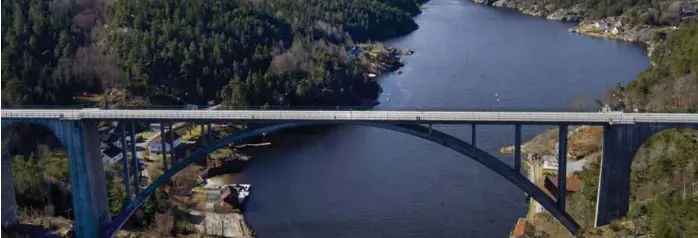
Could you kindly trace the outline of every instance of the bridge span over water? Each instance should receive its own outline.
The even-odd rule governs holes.
[[[133,120],[191,120],[216,121],[236,121],[240,120],[251,121],[365,121],[399,123],[426,123],[443,124],[449,123],[458,124],[468,123],[487,124],[580,124],[598,125],[609,124],[664,123],[698,123],[698,115],[685,113],[633,113],[611,112],[606,113],[594,112],[521,112],[506,111],[498,112],[470,111],[388,111],[322,110],[105,110],[95,109],[64,110],[60,109],[11,109],[2,111],[2,118],[30,118],[78,120]]]
[[[521,174],[521,127],[527,125],[551,125],[559,128],[558,161],[558,174],[566,174],[568,126],[573,125],[596,125],[604,127],[603,149],[595,223],[599,227],[625,215],[628,210],[630,189],[630,171],[633,155],[643,142],[655,133],[672,128],[698,128],[698,114],[682,113],[562,112],[425,111],[285,110],[118,110],[92,108],[88,109],[2,109],[2,130],[4,134],[13,124],[28,123],[41,125],[49,129],[60,139],[68,153],[76,230],[79,237],[113,237],[129,218],[157,188],[168,182],[171,177],[188,165],[221,147],[240,140],[289,128],[318,125],[344,124],[375,127],[399,132],[420,138],[454,150],[478,162],[509,181],[538,202],[572,233],[579,231],[579,224],[566,212],[565,189],[559,189],[552,198]],[[142,188],[139,181],[140,165],[136,155],[135,143],[130,143],[130,157],[128,148],[123,149],[124,177],[134,179],[125,179],[128,205],[115,217],[110,217],[107,201],[104,173],[99,148],[97,126],[100,121],[117,121],[121,136],[122,144],[126,146],[125,135],[135,135],[135,123],[160,123],[161,136],[172,132],[172,124],[182,122],[187,122],[202,126],[204,146],[188,156],[177,157],[173,149],[169,158],[163,153],[163,167],[166,171],[147,187]],[[514,167],[510,166],[477,147],[476,125],[492,125],[511,126],[515,129],[511,137],[514,142]],[[3,136],[2,187],[2,226],[14,225],[18,222],[17,208],[12,185],[12,177],[6,147],[8,136]],[[215,139],[210,136],[211,123],[239,123],[251,126],[222,138]],[[436,124],[461,124],[473,127],[469,141],[450,135],[432,128]],[[558,176],[559,187],[566,187],[566,176]]]

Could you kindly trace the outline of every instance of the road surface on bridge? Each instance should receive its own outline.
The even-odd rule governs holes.
[[[61,109],[7,109],[2,111],[2,119],[19,118],[79,120],[86,119],[114,120],[125,119],[186,121],[187,120],[221,121],[242,120],[265,121],[380,121],[397,123],[402,122],[445,123],[474,123],[487,124],[510,123],[555,124],[624,124],[647,123],[698,123],[698,114],[688,113],[646,113],[596,112],[501,112],[479,111],[323,111],[297,110],[157,110],[127,110],[83,109],[71,110]]]

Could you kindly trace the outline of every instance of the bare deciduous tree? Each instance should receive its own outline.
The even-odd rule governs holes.
[[[172,214],[172,211],[168,209],[168,210],[163,213],[157,214],[155,217],[155,230],[158,234],[159,235],[163,237],[170,236],[172,232],[174,225],[174,218]]]

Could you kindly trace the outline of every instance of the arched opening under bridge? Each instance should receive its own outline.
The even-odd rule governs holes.
[[[579,225],[562,209],[558,208],[555,201],[547,195],[538,187],[512,168],[494,156],[467,143],[457,138],[439,131],[420,125],[400,125],[387,123],[351,121],[341,122],[304,122],[300,121],[266,125],[249,129],[232,134],[196,151],[178,162],[150,185],[138,196],[116,217],[103,233],[103,237],[112,237],[123,225],[128,219],[143,203],[147,197],[155,192],[157,188],[167,183],[171,177],[188,165],[209,153],[230,143],[266,133],[272,133],[283,129],[314,125],[348,124],[380,128],[403,133],[427,140],[449,148],[478,162],[515,185],[535,199],[566,227],[570,232],[574,233],[579,229]]]
[[[638,228],[650,230],[660,237],[680,237],[689,234],[698,234],[698,229],[692,224],[697,224],[698,220],[698,198],[698,157],[698,131],[691,128],[672,128],[655,133],[644,141],[633,156],[633,160],[631,165],[629,210],[625,218],[631,220],[646,220],[646,223],[637,223]]]
[[[21,123],[7,124],[3,121],[2,135],[2,225],[4,232],[21,236],[43,236],[56,228],[70,230],[74,217],[68,156],[63,143],[57,136],[51,128],[39,123]]]

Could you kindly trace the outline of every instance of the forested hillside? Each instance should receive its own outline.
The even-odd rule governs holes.
[[[92,72],[84,71],[94,71],[87,59],[83,57],[86,49],[81,47],[89,42],[90,23],[97,19],[83,19],[76,14],[82,7],[81,5],[41,0],[23,1],[17,0],[2,0],[2,103],[54,103],[59,104],[69,102],[74,94],[84,91],[95,91],[100,87],[99,83],[106,79],[100,79]]]
[[[119,0],[50,1],[46,0],[2,0],[3,61],[2,74],[3,104],[74,104],[77,96],[86,93],[106,95],[101,102],[125,104],[201,104],[210,100],[218,100],[234,105],[359,105],[375,99],[380,88],[345,50],[355,41],[376,40],[407,33],[418,28],[411,17],[420,12],[415,0],[338,0],[316,1],[283,0],[261,1],[229,1],[215,0],[193,1],[149,0],[145,1]]]
[[[651,111],[686,111],[695,113],[698,108],[698,20],[694,20],[684,25],[681,29],[670,34],[667,39],[655,52],[651,58],[653,64],[643,72],[639,74],[638,78],[629,83],[625,92],[618,95],[627,96],[627,110],[635,108],[642,108]]]

